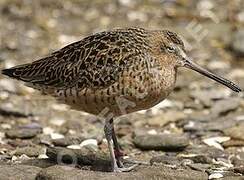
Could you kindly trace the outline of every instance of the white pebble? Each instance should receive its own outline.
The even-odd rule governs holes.
[[[208,145],[211,146],[213,146],[218,149],[223,150],[225,149],[221,146],[221,145],[220,143],[230,140],[230,137],[222,136],[223,137],[219,136],[217,137],[213,137],[205,139],[203,139],[203,142]]]
[[[97,146],[98,144],[96,139],[88,139],[83,141],[82,141],[80,145],[82,147],[88,145],[92,145]]]
[[[223,177],[224,176],[220,173],[214,173],[210,175],[209,178],[210,179],[218,179]]]
[[[158,134],[156,130],[154,129],[150,130],[147,132],[147,133],[151,135],[155,135]]]
[[[64,135],[57,133],[52,133],[50,135],[52,140],[53,139],[59,139],[64,138]]]
[[[68,146],[67,147],[67,148],[72,149],[81,149],[81,146],[79,145],[70,145]]]
[[[16,161],[18,159],[17,156],[12,156],[11,160],[14,161]]]
[[[48,135],[52,133],[54,133],[54,129],[50,127],[44,127],[43,130],[43,134]]]
[[[2,126],[1,127],[4,129],[11,129],[11,125],[9,124],[4,123],[0,125]]]
[[[240,115],[242,116],[237,116],[236,119],[236,121],[244,121],[244,115]]]
[[[38,159],[47,159],[49,157],[45,154],[40,154],[38,157]]]
[[[53,104],[52,107],[53,110],[62,111],[64,111],[68,110],[68,106],[64,104]]]
[[[54,125],[59,126],[63,125],[65,122],[65,120],[63,119],[58,118],[54,118],[50,120],[50,123]]]

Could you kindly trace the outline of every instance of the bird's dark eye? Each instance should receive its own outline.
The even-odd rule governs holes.
[[[168,50],[166,51],[170,52],[174,52],[175,50],[175,48],[171,46],[169,46],[165,48]]]

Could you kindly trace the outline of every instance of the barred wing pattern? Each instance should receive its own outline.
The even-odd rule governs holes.
[[[53,53],[49,56],[33,62],[31,63],[18,66],[8,69],[3,73],[15,78],[26,82],[33,87],[46,87],[59,89],[63,89],[77,85],[80,90],[86,87],[93,88],[105,87],[115,82],[126,67],[128,67],[135,64],[134,60],[140,59],[140,57],[147,47],[146,44],[145,39],[148,35],[144,29],[135,29],[131,28],[129,29],[120,29],[108,32],[102,32],[87,37],[80,41],[71,44]]]

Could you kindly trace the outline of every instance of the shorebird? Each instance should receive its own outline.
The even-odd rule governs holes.
[[[54,96],[60,101],[69,105],[74,109],[82,111],[101,117],[105,119],[104,131],[107,141],[111,159],[112,171],[117,172],[129,171],[136,166],[127,167],[123,166],[119,145],[115,134],[113,122],[116,117],[133,112],[150,108],[165,99],[174,88],[176,80],[177,70],[180,67],[185,67],[193,70],[226,86],[236,92],[243,91],[236,84],[224,78],[214,74],[203,68],[198,65],[187,56],[183,42],[177,34],[168,30],[148,30],[141,28],[125,28],[101,32],[89,36],[81,40],[68,45],[46,57],[42,58],[31,63],[25,64],[2,70],[3,74],[15,79],[24,81],[27,85],[39,90],[43,93]],[[109,113],[105,118],[104,112]]]

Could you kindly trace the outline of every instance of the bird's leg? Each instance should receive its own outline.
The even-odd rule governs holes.
[[[124,167],[122,160],[123,158],[123,152],[122,152],[119,144],[115,133],[113,119],[109,120],[111,121],[112,129],[112,138],[114,146],[115,157],[117,161],[119,167]]]
[[[137,164],[127,168],[123,167],[118,167],[118,164],[117,164],[115,155],[113,147],[113,124],[110,122],[114,122],[111,120],[106,120],[104,128],[105,136],[107,140],[109,150],[111,159],[112,169],[113,172],[126,172],[131,171],[135,166],[136,168]]]

